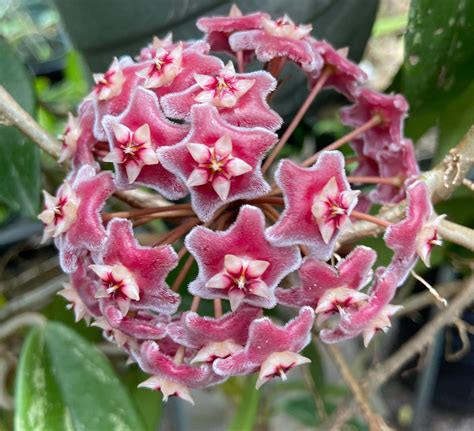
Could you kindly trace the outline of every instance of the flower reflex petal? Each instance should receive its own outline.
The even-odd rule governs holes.
[[[252,171],[252,167],[243,160],[237,158],[232,155],[232,142],[230,137],[227,133],[217,140],[212,148],[205,145],[196,143],[191,143],[187,144],[188,150],[194,160],[198,163],[197,167],[193,170],[188,178],[187,183],[189,187],[201,186],[209,182],[211,183],[214,190],[222,201],[225,201],[228,197],[231,185],[231,179],[246,173]]]
[[[191,395],[188,387],[182,384],[165,379],[159,376],[152,376],[138,385],[139,388],[148,388],[154,390],[160,390],[163,395],[163,401],[167,402],[170,396],[176,396],[194,405],[194,401]]]
[[[125,189],[138,185],[143,185],[154,189],[168,199],[176,199],[184,197],[187,192],[184,183],[160,164],[156,150],[162,147],[172,146],[183,139],[189,131],[187,126],[174,124],[165,118],[158,101],[158,97],[150,90],[143,88],[137,88],[134,92],[127,109],[118,116],[105,116],[102,122],[108,138],[111,151],[103,160],[113,162],[116,174],[115,182],[119,188]]]
[[[289,289],[278,288],[276,294],[279,303],[285,305],[293,307],[301,307],[306,305],[317,308],[325,292],[338,288],[343,287],[351,289],[355,293],[364,287],[370,280],[372,273],[371,269],[376,259],[376,252],[368,247],[358,246],[347,256],[343,259],[334,267],[325,262],[310,257],[306,258],[298,271],[300,280],[300,284]]]
[[[299,356],[297,357],[292,354],[300,351],[310,342],[310,334],[314,319],[314,311],[309,307],[303,307],[295,318],[282,327],[276,325],[267,317],[254,320],[250,327],[248,340],[244,349],[224,359],[216,359],[213,364],[214,371],[221,376],[240,375],[261,370],[260,383],[267,380],[267,377],[277,375],[281,376],[280,369],[285,372],[292,367],[308,361]]]
[[[115,58],[113,62],[108,71],[103,74],[95,74],[93,75],[95,83],[96,84],[94,88],[93,93],[98,100],[107,100],[113,98],[121,93],[124,79],[123,72],[117,58]]]
[[[177,145],[159,149],[158,154],[161,164],[188,185],[193,209],[201,220],[206,221],[210,219],[217,209],[225,203],[234,201],[238,199],[251,199],[262,195],[270,191],[269,185],[265,182],[261,170],[261,162],[265,154],[276,142],[276,135],[266,130],[259,128],[249,129],[231,126],[223,120],[215,107],[208,105],[197,105],[192,108],[192,127],[187,137]]]
[[[77,150],[77,143],[81,132],[79,120],[70,113],[68,113],[68,119],[64,133],[58,136],[58,138],[62,143],[62,147],[60,156],[57,162],[61,163],[72,158],[75,154]]]
[[[44,223],[44,232],[42,242],[44,242],[52,237],[55,238],[69,230],[72,225],[76,222],[78,209],[80,201],[76,193],[71,186],[70,182],[65,180],[62,187],[58,192],[57,197],[51,196],[48,192],[44,191],[45,210],[38,215],[38,219]]]
[[[289,351],[284,352],[275,352],[271,354],[262,362],[258,378],[256,384],[256,389],[258,389],[265,383],[275,377],[280,377],[285,382],[287,379],[286,373],[291,369],[299,365],[312,362],[311,360],[297,353]]]
[[[275,304],[274,290],[278,283],[289,273],[299,267],[301,260],[300,253],[296,247],[276,247],[269,243],[265,236],[265,220],[262,212],[258,208],[246,205],[242,207],[234,224],[225,231],[215,232],[204,227],[196,227],[188,235],[185,242],[187,248],[196,259],[199,269],[198,278],[189,284],[189,290],[192,294],[206,298],[223,298],[231,300],[231,305],[235,310],[242,302],[271,309]]]
[[[134,236],[132,226],[128,220],[120,219],[112,219],[107,226],[108,239],[96,260],[100,263],[92,268],[97,272],[103,272],[107,278],[111,267],[119,274],[114,276],[114,280],[125,280],[123,298],[118,297],[117,305],[124,307],[122,299],[125,299],[129,304],[131,310],[141,310],[152,311],[168,315],[176,311],[180,302],[180,296],[172,291],[165,281],[166,276],[177,265],[177,256],[171,246],[151,247],[146,247],[139,245]],[[109,291],[116,294],[117,290],[113,284]]]
[[[315,164],[309,168],[303,168],[289,160],[282,160],[275,175],[277,185],[281,188],[285,201],[285,208],[278,221],[266,231],[269,239],[278,245],[290,245],[303,244],[309,248],[313,257],[323,260],[329,259],[332,254],[338,235],[347,224],[350,213],[357,202],[357,193],[351,190],[344,173],[344,159],[341,153],[337,151],[322,152]]]
[[[183,44],[179,43],[174,49],[166,49],[163,47],[157,48],[154,56],[150,62],[145,68],[137,72],[137,75],[145,79],[143,86],[150,89],[157,88],[171,84],[179,73],[182,71]]]

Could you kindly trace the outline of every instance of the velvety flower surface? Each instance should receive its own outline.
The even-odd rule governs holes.
[[[276,135],[264,129],[258,128],[248,129],[231,126],[222,119],[214,107],[207,105],[193,106],[191,122],[192,126],[187,137],[179,144],[172,147],[161,148],[158,153],[159,158],[164,167],[177,175],[182,181],[187,183],[190,192],[192,205],[194,210],[201,220],[209,220],[217,209],[225,203],[245,198],[250,199],[260,196],[268,192],[270,188],[263,178],[260,165],[265,153],[276,143]]]
[[[309,307],[303,307],[295,318],[282,327],[275,325],[267,316],[254,320],[250,327],[248,340],[245,349],[223,359],[216,359],[213,364],[213,368],[216,373],[223,376],[241,375],[251,373],[260,370],[259,378],[257,382],[257,387],[276,376],[286,379],[285,373],[293,367],[311,361],[298,354],[310,341],[310,334],[314,319],[314,311]]]
[[[78,126],[79,132],[74,153],[70,155],[74,169],[78,169],[85,164],[96,166],[96,164],[93,151],[95,147],[99,142],[94,135],[95,111],[93,101],[85,100],[79,108]],[[105,141],[103,145],[107,145]]]
[[[296,247],[276,247],[270,244],[264,235],[265,220],[262,212],[255,207],[246,205],[241,207],[238,217],[234,224],[225,231],[215,232],[204,227],[195,227],[186,238],[186,246],[196,259],[199,269],[199,274],[196,280],[190,283],[189,290],[192,294],[206,298],[222,298],[229,299],[232,309],[236,309],[243,302],[257,306],[268,308],[275,307],[274,290],[283,277],[297,268],[302,260],[299,251]]]
[[[300,284],[289,289],[278,288],[276,292],[277,298],[280,304],[296,307],[308,305],[314,308],[321,306],[320,300],[326,292],[341,288],[348,289],[345,301],[347,307],[353,300],[358,301],[360,297],[359,290],[365,286],[370,279],[371,275],[371,270],[376,258],[376,254],[372,249],[362,246],[358,246],[344,259],[341,260],[335,267],[324,262],[310,257],[306,259],[299,270]],[[331,298],[329,302],[333,304],[329,307],[325,307],[324,312],[331,315],[335,307],[340,307],[345,305],[337,302],[337,295]]]
[[[196,74],[204,74],[206,75],[218,73],[222,67],[222,61],[218,58],[208,54],[209,50],[209,45],[203,41],[198,41],[181,48],[177,53],[178,46],[174,45],[159,52],[158,58],[155,57],[140,64],[141,69],[136,73],[145,80],[143,85],[149,88],[157,94],[160,98],[167,94],[178,93],[189,88],[196,83],[194,76]],[[173,61],[167,68],[171,68],[166,79],[162,67],[156,67],[161,64],[160,56],[170,56],[173,51]],[[175,58],[178,54],[179,60]],[[176,66],[178,61],[179,67]]]
[[[98,284],[102,286],[108,296],[103,297],[104,301],[108,300],[123,309],[123,303],[126,302],[131,310],[147,310],[165,314],[173,314],[177,309],[180,302],[180,296],[172,291],[164,280],[168,274],[177,264],[177,256],[171,246],[151,247],[146,247],[139,245],[134,237],[131,223],[127,220],[121,219],[114,219],[109,222],[107,229],[107,241],[97,259],[93,269],[96,273],[100,273]]]
[[[361,139],[355,139],[351,144],[358,158],[358,164],[351,174],[354,176],[374,176],[384,178],[399,178],[400,185],[378,184],[367,196],[372,202],[380,204],[391,203],[397,203],[405,198],[405,188],[403,184],[406,180],[415,177],[419,175],[419,168],[416,160],[414,147],[412,141],[407,139],[403,140],[397,151],[385,152],[382,154],[377,154],[376,158],[372,158],[373,150]]]
[[[332,254],[337,237],[341,230],[350,222],[349,216],[357,201],[357,196],[359,192],[351,190],[344,173],[344,158],[340,152],[322,152],[315,164],[309,168],[303,168],[289,160],[282,160],[275,175],[276,184],[281,188],[285,201],[285,208],[278,221],[268,229],[267,233],[269,238],[278,245],[289,245],[302,244],[308,247],[314,257],[326,261]]]
[[[223,64],[219,72],[211,74],[194,74],[195,84],[180,93],[173,93],[162,97],[161,103],[166,114],[171,118],[189,120],[191,115],[191,109],[194,105],[202,103],[209,103],[217,107],[222,118],[233,125],[243,127],[263,127],[272,131],[276,130],[281,126],[282,120],[280,116],[270,108],[266,100],[268,95],[276,88],[276,81],[269,73],[262,71],[241,74],[235,73],[234,65],[230,61],[225,67]]]
[[[270,19],[269,15],[265,13],[259,12],[243,15],[239,8],[235,4],[231,8],[228,16],[203,17],[197,20],[196,24],[199,30],[206,34],[206,39],[213,51],[220,51],[235,55],[235,51],[233,51],[229,44],[229,36],[236,31],[257,29],[262,27],[262,18]],[[244,57],[248,61],[250,56],[248,52]]]
[[[320,333],[321,340],[327,343],[333,343],[355,337],[363,333],[365,346],[367,345],[377,330],[386,330],[390,325],[390,318],[400,307],[393,306],[389,304],[393,297],[399,284],[398,274],[390,268],[381,268],[377,269],[374,283],[369,293],[369,297],[364,304],[356,308],[349,309],[341,312],[339,322],[335,329],[322,329]]]
[[[109,71],[113,70],[123,78],[115,86],[115,90],[109,94],[108,98],[99,98],[95,89],[89,98],[92,100],[95,112],[94,133],[95,138],[100,141],[106,141],[107,139],[105,131],[102,126],[102,120],[105,115],[117,115],[125,110],[130,100],[131,95],[135,87],[141,82],[143,82],[143,78],[139,77],[136,73],[143,67],[137,64],[129,57],[123,57],[118,61],[116,59],[109,69]]]
[[[168,333],[174,341],[189,348],[199,350],[193,359],[193,362],[212,362],[214,359],[226,357],[238,350],[242,349],[247,340],[248,336],[249,327],[252,321],[262,316],[262,313],[259,308],[247,305],[243,305],[233,312],[228,313],[219,318],[213,318],[199,315],[194,312],[187,312],[182,315],[180,320],[169,324],[167,328]]]
[[[400,283],[403,282],[410,271],[416,263],[418,257],[421,257],[425,264],[429,264],[429,258],[433,247],[441,244],[441,240],[437,232],[437,226],[444,216],[433,218],[433,211],[428,189],[426,184],[420,181],[413,184],[407,189],[407,202],[406,217],[401,221],[388,227],[385,234],[384,239],[387,246],[394,251],[394,255],[392,259],[391,266],[399,275]]]
[[[313,50],[323,59],[325,68],[329,68],[331,72],[324,85],[326,87],[330,87],[335,89],[343,94],[348,98],[353,100],[360,88],[360,85],[367,80],[367,76],[361,68],[351,61],[347,59],[347,50],[342,49],[338,50],[334,49],[330,44],[325,41],[320,41],[313,38],[307,38]],[[309,74],[311,88],[320,76],[321,71],[317,70]]]
[[[55,238],[56,244],[60,251],[60,260],[61,266],[65,272],[70,273],[76,270],[79,256],[89,251],[98,251],[102,246],[106,238],[106,235],[100,212],[106,201],[115,190],[111,173],[103,172],[96,174],[96,170],[91,166],[85,165],[78,172],[73,172],[59,189],[56,198],[45,192],[45,209],[38,217],[45,225],[44,239],[51,237]]]
[[[113,162],[115,167],[116,175],[115,180],[119,188],[129,188],[131,184],[143,185],[156,190],[168,199],[177,199],[187,195],[187,189],[181,180],[162,166],[156,152],[159,148],[175,145],[185,137],[189,130],[187,126],[175,124],[166,119],[160,108],[157,96],[152,91],[137,87],[126,110],[120,115],[116,117],[108,116],[104,117],[103,124],[107,134],[111,152],[104,157],[104,161]]]
[[[287,15],[274,21],[266,17],[262,18],[262,29],[243,31],[236,32],[229,37],[229,44],[233,51],[250,50],[254,51],[258,60],[262,62],[270,62],[272,59],[285,57],[293,61],[299,65],[307,72],[314,72],[322,67],[323,62],[319,54],[312,49],[307,38],[312,29],[312,25],[296,25]]]
[[[171,32],[170,32],[162,39],[154,35],[151,43],[141,49],[139,54],[136,58],[137,61],[142,61],[151,60],[156,57],[158,50],[163,49],[173,49],[178,44],[173,43],[173,36]]]
[[[207,364],[203,364],[199,366],[191,366],[186,363],[176,363],[173,358],[161,352],[158,343],[151,341],[145,341],[141,346],[139,352],[135,352],[133,355],[143,370],[153,376],[138,386],[143,387],[147,387],[154,390],[161,390],[165,400],[170,396],[178,396],[192,403],[193,402],[188,388],[202,388],[224,381],[223,377],[216,375],[213,371],[211,366]]]
[[[367,88],[362,88],[356,95],[354,105],[341,109],[340,114],[342,120],[344,124],[355,127],[359,127],[377,115],[381,118],[380,124],[374,126],[362,134],[365,143],[364,154],[374,159],[393,151],[397,152],[403,143],[403,121],[408,110],[408,105],[404,97],[400,95],[386,95]]]
[[[58,162],[62,162],[69,159],[76,153],[77,147],[77,141],[80,134],[80,130],[79,123],[78,119],[74,117],[71,113],[68,113],[68,119],[64,133],[58,137],[62,144],[61,153]]]
[[[102,311],[104,317],[112,328],[121,332],[126,335],[134,338],[138,340],[155,340],[164,338],[167,333],[166,329],[167,325],[167,319],[158,317],[155,315],[143,311],[139,311],[132,316],[124,316],[120,309],[109,303],[110,304],[104,304]]]

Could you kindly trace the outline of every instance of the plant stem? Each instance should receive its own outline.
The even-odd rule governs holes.
[[[403,185],[403,181],[401,177],[388,177],[366,176],[347,176],[347,180],[351,183],[356,184],[376,184],[391,185],[396,187],[400,187]]]
[[[172,286],[172,290],[176,292],[180,289],[181,285],[185,279],[191,268],[194,262],[194,257],[190,254],[189,256],[183,265]]]
[[[262,167],[262,172],[264,173],[268,170],[275,160],[279,153],[286,143],[304,116],[314,100],[323,87],[327,79],[331,73],[330,69],[325,69],[321,75],[308,96],[277,144],[273,149],[265,161]]]
[[[241,50],[236,52],[237,61],[238,65],[238,71],[239,73],[243,73],[245,72],[245,68],[244,61],[243,50],[242,52]]]
[[[366,394],[357,380],[353,375],[345,359],[337,347],[329,344],[325,346],[332,356],[340,374],[343,379],[349,387],[352,392],[357,403],[362,413],[365,417],[369,425],[369,429],[372,431],[377,431],[389,428],[383,423],[383,419],[373,411]]]
[[[159,239],[155,245],[166,244],[171,244],[184,235],[195,226],[201,222],[196,218],[192,218],[166,233],[163,237]]]
[[[384,220],[368,214],[357,211],[352,211],[350,215],[355,218],[362,220],[368,221],[368,222],[376,224],[382,227],[386,228],[392,224],[392,223],[388,222]]]
[[[214,304],[214,315],[216,319],[221,318],[223,313],[222,306],[222,302],[220,298],[217,298],[213,300]]]
[[[62,144],[50,135],[26,112],[6,90],[3,86],[0,85],[0,116],[4,117],[6,120],[37,144],[43,150],[57,160],[61,154]]]
[[[376,115],[363,124],[329,145],[322,150],[317,152],[312,156],[305,160],[302,164],[302,166],[307,167],[311,165],[315,162],[322,151],[328,151],[335,150],[348,143],[361,134],[365,132],[371,128],[381,123],[382,119],[380,116]]]

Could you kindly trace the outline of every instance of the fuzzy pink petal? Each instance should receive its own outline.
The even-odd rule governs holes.
[[[288,159],[281,161],[274,178],[281,189],[285,200],[285,208],[278,221],[266,231],[269,239],[279,245],[291,245],[302,244],[309,247],[313,256],[322,260],[328,260],[332,254],[337,236],[336,232],[327,243],[323,238],[312,212],[313,199],[319,195],[330,179],[334,177],[340,191],[351,190],[344,171],[344,159],[341,153],[337,151],[322,152],[315,164],[309,168],[303,168]]]
[[[216,373],[223,376],[240,375],[254,372],[259,369],[262,364],[268,356],[275,352],[282,352],[286,351],[297,352],[301,351],[310,341],[310,335],[314,320],[314,311],[309,307],[303,307],[295,318],[282,327],[276,325],[267,317],[263,317],[252,322],[249,331],[249,337],[244,350],[236,353],[225,359],[216,359],[213,364],[213,368]]]
[[[264,181],[260,166],[265,153],[276,143],[276,135],[266,130],[259,128],[250,129],[234,127],[225,122],[214,107],[205,105],[195,105],[192,111],[192,127],[190,133],[180,144],[170,147],[160,149],[158,155],[163,166],[176,174],[183,181],[187,181],[193,170],[197,167],[197,163],[192,157],[187,147],[189,143],[198,143],[213,147],[218,139],[225,135],[229,135],[232,142],[232,155],[242,160],[252,167],[252,171],[230,179],[230,190],[225,202],[230,202],[240,199],[250,199],[265,194],[270,190],[268,184]],[[224,203],[213,189],[212,183],[197,187],[192,187],[190,191],[193,208],[201,220],[209,220],[217,209]]]
[[[296,269],[300,265],[301,259],[300,253],[296,247],[275,247],[270,244],[264,235],[265,223],[264,216],[259,209],[246,205],[241,208],[235,223],[225,231],[215,232],[203,227],[194,228],[186,238],[186,246],[196,259],[199,269],[198,278],[189,284],[189,290],[192,294],[206,298],[227,298],[228,294],[225,290],[206,287],[208,280],[223,270],[225,266],[225,256],[230,254],[248,259],[270,262],[270,264],[260,278],[272,292],[284,276]],[[269,308],[274,307],[274,299],[270,300],[259,295],[246,295],[245,302],[254,305]]]
[[[300,282],[297,286],[287,289],[280,288],[276,290],[278,302],[285,305],[295,307],[299,307],[307,305],[316,308],[320,299],[326,290],[341,287],[345,287],[356,290],[363,288],[370,278],[371,273],[371,269],[376,259],[376,254],[372,249],[362,246],[358,246],[344,259],[339,262],[336,267],[334,267],[324,262],[310,257],[305,259],[304,263],[299,270]]]
[[[131,310],[148,310],[166,314],[173,314],[177,309],[180,302],[180,296],[172,291],[165,282],[166,275],[177,265],[177,255],[170,246],[154,247],[146,247],[139,245],[134,237],[131,223],[127,220],[121,219],[112,219],[107,226],[108,238],[100,257],[104,264],[111,265],[122,265],[132,273],[140,290],[140,299],[136,301],[131,301]]]

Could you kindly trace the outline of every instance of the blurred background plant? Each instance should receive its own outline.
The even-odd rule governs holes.
[[[58,267],[55,249],[47,245],[38,245],[43,225],[34,220],[40,204],[40,187],[53,191],[65,175],[62,168],[16,130],[0,124],[0,429],[25,429],[22,417],[33,414],[41,416],[45,430],[81,429],[94,430],[189,430],[314,429],[332,424],[334,429],[369,429],[356,410],[343,408],[352,393],[340,380],[331,350],[318,343],[311,344],[304,353],[313,363],[286,383],[274,382],[257,393],[253,379],[231,379],[218,388],[198,393],[194,409],[172,399],[163,409],[157,393],[135,389],[144,376],[135,366],[127,366],[121,352],[102,340],[98,330],[73,322],[73,313],[65,308],[65,301],[55,295],[66,278]],[[286,12],[298,22],[312,22],[317,37],[326,38],[338,48],[349,46],[351,59],[359,62],[369,76],[371,87],[378,89],[404,93],[411,105],[406,134],[416,142],[417,158],[425,170],[440,161],[474,123],[474,4],[468,0],[434,3],[428,0],[307,0],[299,2],[245,0],[236,2],[244,12],[262,9],[277,17]],[[190,2],[168,1],[54,0],[0,0],[0,82],[46,130],[55,136],[63,131],[68,112],[74,111],[90,87],[90,72],[105,70],[113,55],[134,54],[156,34],[162,36],[171,29],[177,38],[200,37],[193,23],[202,14],[226,13],[231,2],[212,0]],[[399,429],[474,429],[474,418],[466,413],[474,400],[474,354],[469,350],[474,313],[468,310],[450,329],[437,331],[429,346],[421,349],[421,360],[410,364],[384,387],[384,392],[373,391],[370,402]],[[397,328],[387,337],[379,338],[365,351],[357,342],[343,343],[342,349],[357,379],[362,378],[371,365],[384,359],[437,314],[437,307],[414,278],[400,290],[396,302],[407,305]],[[338,110],[347,101],[329,92],[318,98],[305,122],[300,125],[280,156],[302,160],[347,132],[339,121]],[[433,284],[442,283],[441,294],[449,300],[459,289],[462,281],[473,268],[472,252],[447,243],[433,255],[431,270],[415,269]],[[437,204],[436,211],[465,226],[474,226],[473,187],[469,179],[448,201]],[[303,78],[290,68],[281,92],[272,102],[278,111],[289,118],[304,98],[307,90]],[[138,231],[142,240],[149,243],[165,229],[160,221]],[[387,251],[379,237],[362,241],[379,252],[379,265],[388,261]],[[433,401],[440,407],[456,408],[460,415],[430,407]]]

